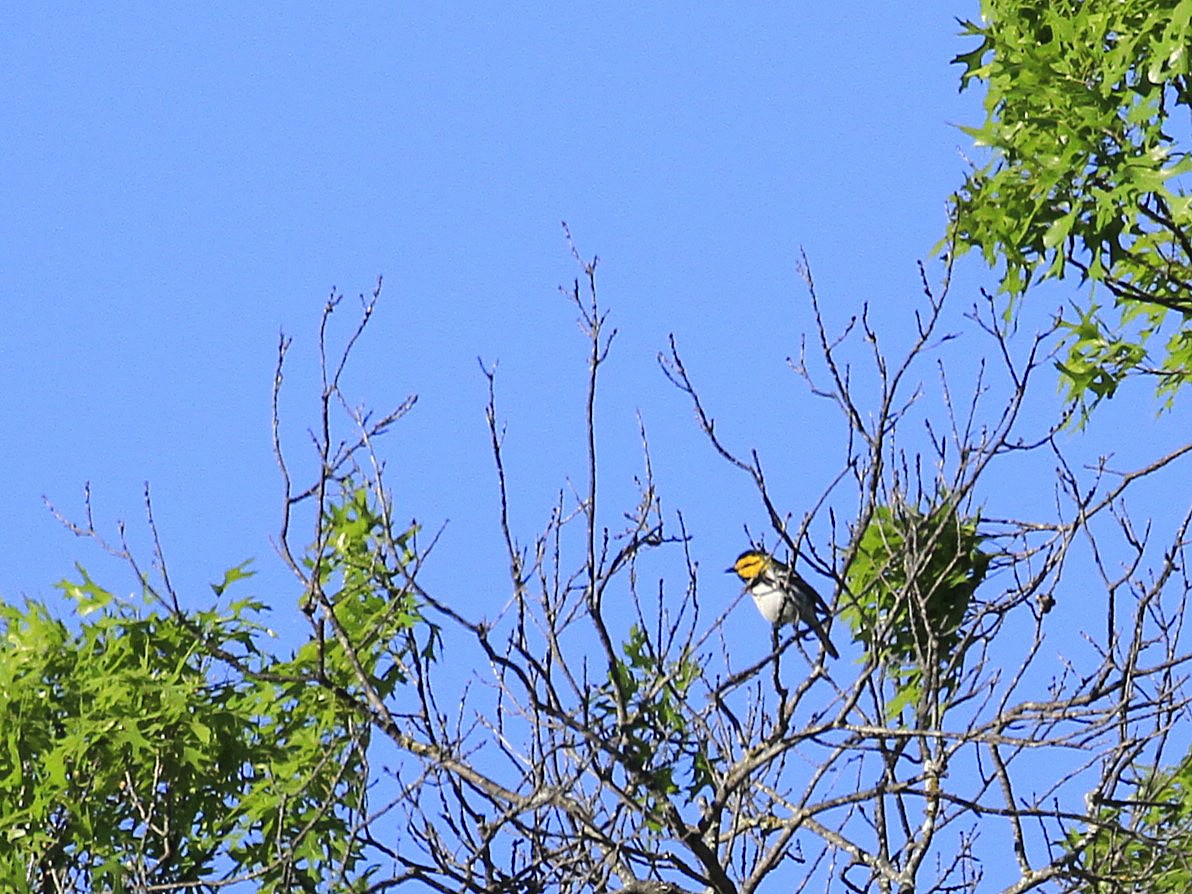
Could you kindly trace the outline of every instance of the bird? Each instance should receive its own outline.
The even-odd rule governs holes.
[[[800,620],[807,624],[820,640],[826,652],[833,658],[839,658],[839,654],[831,642],[818,614],[830,615],[830,610],[819,593],[790,566],[759,550],[750,549],[741,553],[726,573],[736,573],[744,583],[762,616],[776,627],[789,623],[795,624]]]

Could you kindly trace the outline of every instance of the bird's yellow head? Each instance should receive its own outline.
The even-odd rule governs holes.
[[[743,581],[750,582],[766,571],[772,565],[772,559],[766,554],[756,550],[748,550],[740,554],[732,566],[728,568],[725,572],[735,572]]]

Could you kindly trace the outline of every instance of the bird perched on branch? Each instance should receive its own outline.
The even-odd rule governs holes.
[[[725,572],[734,572],[741,578],[763,617],[777,627],[787,623],[804,622],[819,638],[828,654],[837,659],[839,655],[829,638],[818,615],[830,616],[830,610],[818,592],[791,567],[760,551],[751,549],[743,552]]]

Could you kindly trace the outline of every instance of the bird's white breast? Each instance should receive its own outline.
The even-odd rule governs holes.
[[[782,589],[775,585],[766,581],[759,581],[750,588],[750,593],[759,611],[771,624],[793,620],[793,607],[788,604],[787,598]]]

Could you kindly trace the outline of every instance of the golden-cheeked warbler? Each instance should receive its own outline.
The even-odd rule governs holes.
[[[817,591],[792,568],[763,552],[751,549],[743,552],[726,572],[734,572],[741,578],[760,612],[774,626],[801,621],[806,624],[822,643],[825,650],[833,659],[840,656],[829,638],[818,615],[830,616],[829,608]]]

